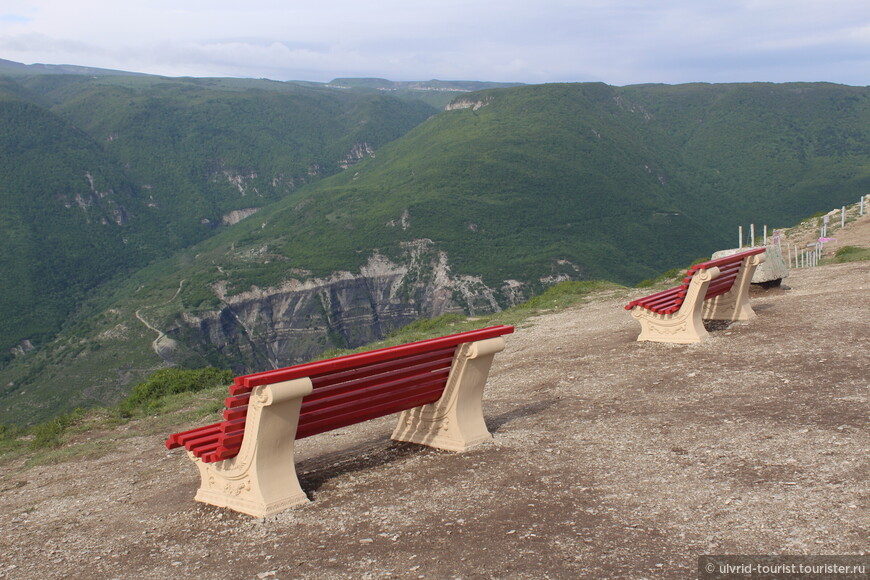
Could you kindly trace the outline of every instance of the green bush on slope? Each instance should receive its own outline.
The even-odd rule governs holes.
[[[136,411],[150,412],[160,408],[165,397],[176,394],[187,392],[195,392],[223,384],[227,384],[233,381],[233,373],[229,370],[222,370],[210,367],[205,369],[189,370],[174,368],[161,369],[155,372],[145,381],[133,388],[129,396],[120,403],[119,408],[121,415],[125,417],[133,416]]]

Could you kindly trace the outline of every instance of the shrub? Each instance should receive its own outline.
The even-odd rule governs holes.
[[[457,314],[455,313],[442,315],[434,318],[417,320],[390,333],[389,337],[397,337],[407,333],[416,334],[422,333],[426,334],[436,330],[443,330],[456,323],[463,322],[467,319],[464,314]]]
[[[163,399],[168,396],[186,392],[195,392],[228,383],[233,380],[233,373],[229,370],[223,370],[210,367],[202,369],[191,370],[172,368],[162,369],[155,372],[142,383],[135,386],[128,397],[121,402],[119,406],[122,416],[130,416],[137,411],[149,412],[160,408]]]
[[[39,449],[59,447],[63,442],[62,438],[67,428],[79,422],[84,416],[85,412],[81,409],[76,409],[73,411],[56,417],[48,421],[36,425],[30,430],[33,437],[29,445],[31,449]]]

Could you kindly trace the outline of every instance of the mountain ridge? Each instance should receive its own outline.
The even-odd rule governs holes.
[[[865,89],[813,83],[610,87],[601,83],[533,85],[460,93],[444,111],[380,94],[233,79],[90,78],[31,77],[23,87],[38,94],[97,150],[120,165],[138,204],[171,224],[137,239],[125,224],[126,243],[168,244],[146,269],[130,268],[123,278],[106,281],[76,304],[53,342],[18,333],[0,375],[1,397],[35,404],[31,418],[69,406],[116,399],[150,371],[168,364],[229,367],[240,373],[292,363],[333,346],[358,346],[414,319],[449,312],[494,312],[526,299],[558,280],[604,278],[629,285],[732,244],[736,224],[752,222],[786,227],[819,209],[853,201],[870,186],[866,143],[870,142],[870,93]],[[329,126],[344,113],[348,122],[334,131],[340,145],[320,134],[306,145],[298,128],[311,127],[311,118],[279,124],[274,115],[309,102]],[[297,167],[304,180],[292,187],[277,179],[279,168]],[[331,170],[313,178],[309,159],[330,159]],[[292,136],[308,157],[287,158]],[[246,133],[231,123],[235,114],[252,121]],[[169,348],[153,350],[156,328]],[[305,296],[285,290],[295,284],[309,287]],[[372,275],[374,262],[396,274]],[[95,193],[112,190],[96,175]],[[83,171],[72,177],[89,187]],[[291,317],[296,306],[305,316]]]

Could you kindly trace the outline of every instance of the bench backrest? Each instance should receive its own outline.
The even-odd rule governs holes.
[[[629,311],[637,305],[659,314],[673,314],[679,310],[687,294],[692,277],[698,272],[715,267],[719,268],[720,273],[708,286],[704,299],[707,300],[728,292],[732,287],[746,258],[765,252],[765,247],[760,247],[714,259],[693,265],[687,270],[683,279],[679,286],[632,301],[624,308]]]
[[[459,345],[513,333],[513,327],[501,325],[422,341],[237,377],[230,389],[223,422],[172,435],[167,442],[167,448],[184,446],[203,461],[209,463],[231,458],[239,453],[245,429],[248,401],[254,387],[308,377],[312,380],[313,392],[303,398],[296,435],[298,439],[438,401],[445,389],[456,350]]]

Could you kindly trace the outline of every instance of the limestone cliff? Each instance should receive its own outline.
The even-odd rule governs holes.
[[[403,254],[394,261],[379,253],[374,253],[357,273],[338,272],[326,278],[306,277],[302,272],[275,288],[252,288],[242,293],[230,295],[223,284],[214,285],[213,290],[222,303],[219,310],[183,314],[165,334],[188,350],[212,362],[229,359],[237,373],[286,366],[307,360],[332,347],[357,347],[382,338],[395,329],[416,320],[454,312],[472,315],[494,312],[527,299],[530,290],[517,281],[507,280],[494,289],[475,276],[456,276],[451,273],[446,253],[435,248],[431,240],[423,239],[403,244]],[[164,353],[163,357],[181,357],[182,353]]]

